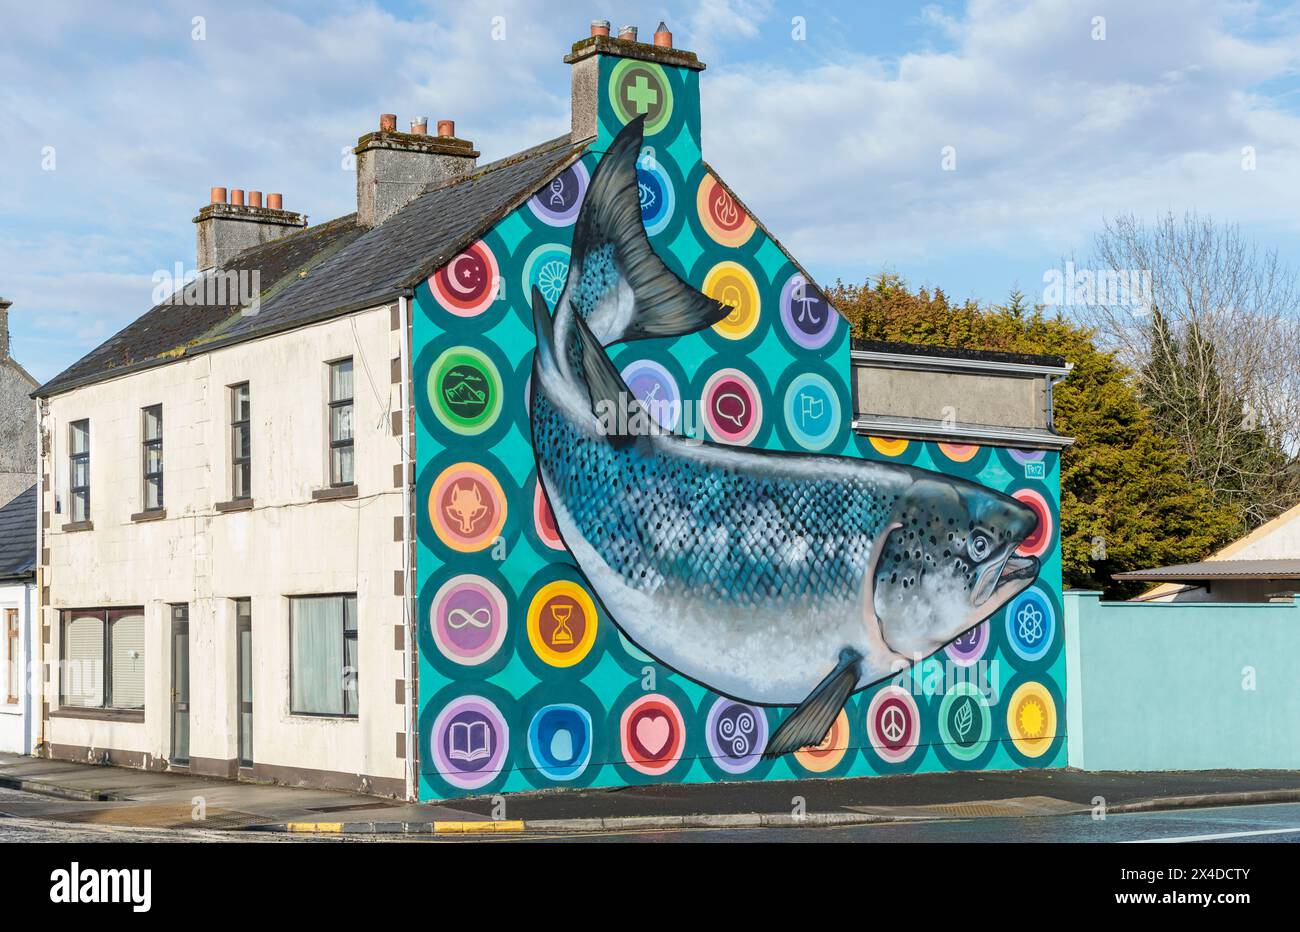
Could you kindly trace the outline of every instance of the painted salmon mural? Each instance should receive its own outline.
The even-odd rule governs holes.
[[[538,345],[532,370],[530,420],[539,476],[561,537],[612,620],[632,642],[664,665],[722,695],[747,703],[796,707],[767,740],[764,755],[779,756],[823,742],[849,696],[931,656],[1000,609],[1036,579],[1040,561],[1014,553],[1039,526],[1035,511],[1018,500],[978,484],[918,468],[836,456],[749,449],[711,443],[660,429],[626,383],[605,349],[620,342],[692,334],[723,321],[733,309],[695,290],[666,267],[653,250],[643,225],[636,169],[643,119],[626,124],[595,170],[576,222],[567,279],[552,312],[538,287],[531,296]]]
[[[495,163],[443,197],[458,242],[437,250],[438,267],[414,286],[411,307],[414,380],[418,781],[420,799],[570,788],[781,780],[1064,765],[1065,636],[1061,627],[1060,454],[1051,444],[1022,449],[945,435],[924,439],[878,435],[886,409],[863,391],[930,385],[936,398],[963,381],[900,347],[897,361],[857,357],[849,326],[793,257],[704,159],[699,97],[701,66],[688,52],[593,39],[573,47],[577,109],[573,132]],[[830,139],[800,139],[777,151],[754,147],[788,206]],[[964,424],[979,424],[979,402],[956,397]],[[836,229],[833,216],[805,218],[803,229]]]

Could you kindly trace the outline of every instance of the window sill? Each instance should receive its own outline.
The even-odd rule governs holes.
[[[89,520],[77,522],[66,522],[61,526],[61,531],[65,533],[72,533],[93,530],[93,522]]]
[[[154,509],[132,515],[130,520],[135,523],[141,523],[166,519],[166,509]]]
[[[49,712],[49,718],[81,719],[129,723],[143,723],[145,719],[144,709],[114,709],[62,707]]]
[[[356,485],[352,485],[342,486],[313,490],[312,495],[313,501],[324,501],[350,499],[354,499],[358,497],[358,491]]]
[[[248,511],[254,509],[254,500],[251,498],[216,503],[215,508],[217,512],[222,513]]]

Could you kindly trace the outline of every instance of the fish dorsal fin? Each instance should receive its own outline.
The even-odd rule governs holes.
[[[653,250],[642,221],[636,165],[641,146],[644,116],[632,120],[621,130],[595,169],[575,225],[568,278],[558,306],[567,305],[575,316],[585,318],[600,345],[645,338],[680,336],[710,327],[730,314],[730,308],[696,290],[671,271]]]
[[[601,433],[615,446],[622,447],[651,432],[654,424],[649,413],[630,389],[585,321],[580,317],[575,317],[582,372],[589,395],[592,411],[601,427]]]

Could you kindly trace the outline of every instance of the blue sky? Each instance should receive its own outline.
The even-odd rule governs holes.
[[[489,160],[568,130],[569,74],[561,58],[594,17],[638,24],[646,37],[661,18],[710,65],[702,79],[705,157],[820,281],[861,281],[884,268],[959,297],[999,302],[1015,284],[1032,296],[1065,255],[1083,261],[1105,216],[1194,210],[1234,223],[1300,267],[1300,4],[1214,0],[956,0],[937,3],[732,0],[655,4],[516,0],[365,3],[234,0],[138,3],[0,0],[0,179],[0,294],[11,299],[15,357],[41,379],[49,378],[149,307],[155,271],[194,265],[194,216],[212,185],[283,192],[286,205],[320,222],[353,210],[356,189],[341,154],[385,112],[453,118]],[[1254,148],[1255,170],[1242,170],[1242,149]],[[940,159],[951,145],[957,170],[943,171]],[[491,38],[496,16],[505,17],[505,40]],[[794,17],[803,17],[806,38],[792,38]],[[204,40],[192,38],[196,15],[204,18]],[[1105,39],[1095,39],[1097,16],[1105,17]]]

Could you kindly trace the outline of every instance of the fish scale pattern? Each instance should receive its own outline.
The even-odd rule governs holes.
[[[660,435],[617,446],[568,422],[543,394],[533,399],[533,433],[538,462],[553,483],[560,503],[607,565],[639,589],[653,594],[672,586],[725,603],[755,605],[772,601],[802,601],[861,590],[874,536],[887,521],[898,495],[870,484],[870,464],[851,461],[860,473],[857,478],[816,479],[781,473],[781,459],[734,451],[735,463],[727,468],[693,456],[690,438]]]

